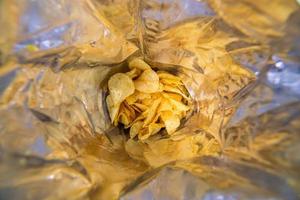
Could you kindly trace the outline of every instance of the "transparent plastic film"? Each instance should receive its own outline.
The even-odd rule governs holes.
[[[0,199],[206,199],[295,199],[299,198],[299,133],[299,93],[300,83],[298,42],[299,38],[299,4],[292,0],[278,0],[270,2],[254,2],[246,0],[232,1],[209,0],[205,1],[187,0],[141,0],[111,1],[87,0],[7,1],[0,1],[0,25],[7,28],[0,33]],[[176,80],[187,93],[172,94],[172,99],[191,99],[190,109],[179,120],[175,130],[168,129],[167,125],[160,126],[156,134],[143,138],[131,137],[126,118],[120,119],[123,123],[115,123],[107,98],[112,94],[109,81],[117,74],[126,74],[140,93],[155,90],[163,93],[158,87],[154,89],[144,85],[143,81],[152,81],[163,72],[163,76],[174,76]],[[149,68],[141,70],[141,65],[132,67],[130,63],[136,59],[142,60]],[[143,106],[156,104],[154,99],[137,108],[144,110]],[[126,98],[135,93],[130,90],[122,100]]]

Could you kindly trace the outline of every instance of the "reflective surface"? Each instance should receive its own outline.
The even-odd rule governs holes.
[[[7,199],[194,199],[299,199],[300,135],[300,109],[299,98],[300,90],[299,29],[299,4],[293,0],[260,1],[240,0],[209,0],[205,1],[187,0],[114,1],[100,0],[48,0],[39,1],[19,0],[9,1],[0,1],[0,25],[6,29],[0,29],[0,163],[0,198]],[[192,116],[185,121],[173,137],[154,137],[147,143],[130,140],[122,129],[111,126],[105,102],[107,80],[114,74],[126,68],[128,57],[142,56],[153,67],[168,71],[181,77],[194,100],[194,111]]]

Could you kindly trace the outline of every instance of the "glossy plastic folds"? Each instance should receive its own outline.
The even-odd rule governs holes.
[[[300,80],[300,7],[296,0],[252,1],[248,0],[44,0],[1,0],[0,6],[0,86],[0,199],[120,199],[124,200],[143,199],[182,199],[226,200],[249,199],[280,199],[295,200],[300,198]],[[194,102],[193,112],[172,137],[156,136],[144,142],[129,139],[123,129],[111,125],[105,102],[107,80],[114,73],[126,70],[127,61],[133,57],[141,57],[153,67],[168,71],[181,77]]]

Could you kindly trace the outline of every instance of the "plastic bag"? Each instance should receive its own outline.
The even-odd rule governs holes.
[[[0,197],[6,199],[186,199],[260,199],[264,198],[283,199],[299,199],[299,157],[296,153],[299,149],[299,70],[299,6],[296,1],[255,2],[246,0],[234,1],[157,0],[145,1],[97,1],[83,0],[19,1],[0,1],[1,17],[0,24],[7,28],[0,32],[1,59],[0,76],[0,113],[0,159]],[[113,74],[123,70],[127,64],[127,58],[141,56],[151,65],[171,72],[181,77],[194,101],[194,114],[184,122],[173,138],[154,138],[146,143],[130,140],[122,130],[111,125],[105,103],[107,79]]]

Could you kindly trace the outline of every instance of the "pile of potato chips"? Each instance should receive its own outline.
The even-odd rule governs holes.
[[[145,140],[151,136],[158,133],[162,128],[166,129],[167,134],[172,135],[180,125],[180,121],[184,118],[191,109],[191,99],[188,92],[185,87],[180,78],[163,71],[159,71],[155,72],[147,63],[140,59],[136,58],[129,62],[129,67],[130,71],[126,73],[119,73],[115,74],[109,79],[108,84],[109,95],[107,96],[106,101],[112,123],[117,126],[119,122],[127,128],[130,128],[130,137],[133,138],[137,137],[141,140]]]

